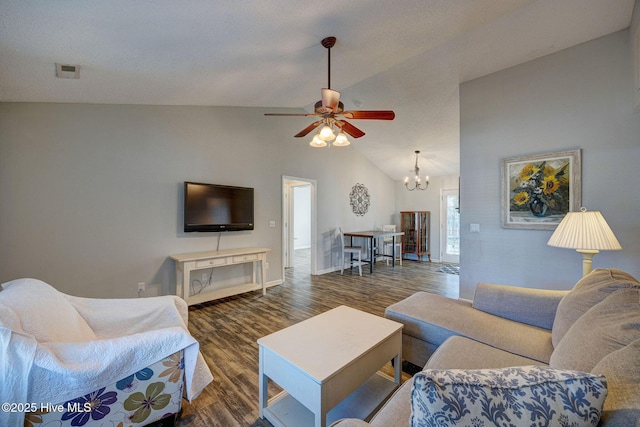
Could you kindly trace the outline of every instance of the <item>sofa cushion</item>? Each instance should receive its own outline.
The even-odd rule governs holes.
[[[464,337],[454,336],[448,339],[436,350],[427,363],[425,369],[479,369],[502,368],[515,366],[536,365],[537,361],[498,349]]]
[[[592,370],[593,374],[606,376],[608,386],[608,395],[605,401],[601,422],[602,426],[631,426],[640,424],[640,339],[604,357]]]
[[[501,369],[463,370],[425,370],[415,375],[411,395],[411,426],[462,425],[546,425],[597,426],[607,392],[605,377],[574,371],[562,371],[540,366],[527,366]]]
[[[353,418],[344,418],[346,419],[341,419],[333,423],[332,423],[330,427],[368,427],[371,425],[367,422],[359,419]]]
[[[385,311],[385,317],[404,324],[403,335],[409,335],[431,343],[436,347],[440,345],[448,338],[455,335],[467,337],[524,357],[548,364],[553,348],[551,341],[551,332],[545,329],[502,318],[473,308],[470,302],[453,299],[425,292],[417,292],[411,296],[388,307]]]
[[[596,304],[600,302],[612,292],[621,288],[636,288],[640,287],[640,283],[632,276],[625,272],[615,269],[596,269],[581,279],[574,287],[561,301],[558,307],[552,330],[552,342],[554,347],[557,346],[574,322],[588,310]]]
[[[589,372],[608,354],[621,348],[640,338],[640,289],[630,288],[626,289],[620,289],[610,294],[602,301],[592,307],[573,324],[556,347],[551,357],[550,366],[561,369],[572,369]]]
[[[371,420],[370,424],[375,427],[407,427],[409,424],[409,420],[411,412],[411,402],[410,400],[412,379],[408,380],[398,389],[394,393],[384,404],[381,409],[377,412]]]
[[[42,281],[34,279],[20,279],[2,284],[3,289],[0,293],[0,303],[11,308],[20,320],[22,331],[34,336],[38,342],[82,342],[96,339],[95,335],[87,323],[78,313],[72,304],[66,299],[64,294]]]

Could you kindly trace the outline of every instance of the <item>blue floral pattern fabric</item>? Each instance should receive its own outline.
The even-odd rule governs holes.
[[[522,366],[513,368],[469,370],[424,370],[414,376],[411,394],[411,427],[452,426],[477,427],[504,426],[534,426],[538,427],[553,426],[569,427],[594,426],[598,425],[607,391],[605,377],[576,371],[559,370],[541,366]]]
[[[131,375],[103,388],[59,405],[50,405],[57,410],[30,412],[25,415],[25,427],[55,426],[59,427],[74,426],[102,426],[125,427],[142,426],[179,412],[181,408],[184,380],[184,351],[179,351]]]

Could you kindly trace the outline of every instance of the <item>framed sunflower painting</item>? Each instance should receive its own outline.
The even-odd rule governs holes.
[[[581,207],[581,150],[574,150],[502,159],[502,220],[504,228],[535,229],[555,229],[567,212],[575,211]]]

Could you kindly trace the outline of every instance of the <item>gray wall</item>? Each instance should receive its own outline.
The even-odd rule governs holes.
[[[635,91],[636,95],[635,100],[636,107],[635,111],[640,113],[640,0],[636,0],[635,3],[630,28],[631,46],[633,53],[632,57],[633,59],[634,74],[635,80]]]
[[[137,282],[147,282],[147,295],[175,293],[175,267],[167,257],[171,254],[216,249],[218,233],[182,233],[182,182],[186,180],[255,187],[255,231],[221,233],[220,249],[254,246],[270,247],[267,281],[274,283],[282,281],[282,174],[317,180],[318,226],[318,271],[335,269],[337,247],[330,231],[339,224],[347,230],[368,228],[390,221],[394,212],[394,182],[352,148],[311,149],[306,141],[291,136],[307,122],[298,119],[264,117],[265,109],[247,108],[1,103],[0,111],[0,283],[20,277],[37,277],[70,294],[93,297],[131,297],[137,295]],[[351,212],[348,195],[355,183],[365,183],[371,195],[371,207],[367,215],[358,218]],[[276,220],[277,228],[269,228],[269,220]]]
[[[640,197],[638,192],[640,152],[640,115],[634,112],[635,99],[629,31],[622,31],[461,85],[461,259],[460,294],[461,298],[472,298],[476,283],[484,281],[526,287],[539,287],[553,289],[569,289],[581,276],[581,256],[572,250],[546,246],[552,231],[502,229],[500,212],[501,158],[577,148],[582,148],[582,204],[590,210],[600,210],[623,247],[623,251],[603,252],[594,257],[594,267],[613,267],[624,269],[640,279]],[[471,223],[480,224],[480,233],[469,233]]]

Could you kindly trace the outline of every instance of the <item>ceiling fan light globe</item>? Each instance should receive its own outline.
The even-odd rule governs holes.
[[[343,132],[339,132],[334,142],[333,143],[334,146],[338,146],[341,147],[350,145],[350,142],[347,137]]]
[[[332,130],[330,126],[326,125],[324,125],[320,131],[319,136],[322,140],[326,141],[330,141],[334,139],[336,137]]]
[[[320,138],[318,134],[316,134],[310,143],[310,146],[316,148],[322,148],[327,146],[327,143],[323,140]]]

